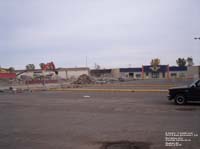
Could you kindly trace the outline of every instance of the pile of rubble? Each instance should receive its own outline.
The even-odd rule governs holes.
[[[80,76],[79,77],[75,82],[74,80],[73,84],[89,84],[93,83],[93,82],[89,76],[85,74],[84,74]]]

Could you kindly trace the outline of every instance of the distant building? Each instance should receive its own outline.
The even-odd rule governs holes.
[[[174,79],[178,79],[187,78],[188,67],[184,66],[180,67],[176,66],[171,66],[170,68],[169,66],[169,71],[170,77],[168,78]]]
[[[154,66],[154,67],[150,65],[143,65],[142,67],[130,68],[125,68],[105,69],[94,69],[90,70],[90,69],[86,67],[72,68],[59,68],[54,71],[51,70],[43,71],[41,69],[31,70],[16,70],[17,78],[24,77],[29,79],[33,79],[39,77],[37,76],[45,75],[49,76],[49,79],[61,79],[65,80],[70,79],[77,79],[80,75],[85,74],[93,77],[100,78],[113,78],[117,79],[121,78],[128,79],[196,79],[200,78],[200,66],[191,66],[187,67],[185,66],[181,67],[177,66],[162,65]]]
[[[113,77],[112,74],[112,69],[94,69],[90,71],[90,75],[93,77],[98,77],[96,78],[101,77]]]
[[[22,77],[31,79],[35,79],[36,77],[45,76],[50,76],[49,79],[59,79],[57,78],[63,79],[63,80],[72,78],[76,79],[77,78],[81,75],[84,74],[89,75],[89,68],[85,67],[81,67],[79,68],[59,68],[55,70],[48,70],[44,71],[40,69],[30,70],[16,70],[17,77],[20,78]],[[56,73],[57,71],[57,75]]]
[[[150,65],[143,65],[145,66],[134,68],[119,68],[119,73],[118,78],[136,79],[172,79],[183,78],[187,78],[187,67],[181,67],[165,65],[159,65],[155,67],[154,67]]]
[[[200,66],[189,66],[188,69],[187,74],[187,78],[194,79],[199,79],[200,77]]]
[[[70,79],[72,78],[77,79],[79,76],[84,74],[89,75],[90,71],[88,67],[80,67],[78,68],[59,68],[57,69],[58,73],[58,76],[62,78],[63,79]]]
[[[159,65],[155,67],[154,67],[150,65],[148,65],[144,66],[146,65],[142,66],[142,79],[164,79],[169,78],[169,66],[167,65]]]
[[[124,78],[135,79],[142,79],[142,68],[120,68],[119,70],[120,74],[120,78]]]

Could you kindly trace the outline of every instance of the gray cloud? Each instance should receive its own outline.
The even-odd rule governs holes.
[[[196,36],[200,36],[200,25],[199,16],[200,12],[199,8],[200,2],[197,0],[151,0],[147,1],[143,0],[100,0],[77,0],[73,1],[59,0],[34,0],[30,1],[22,0],[15,0],[11,1],[0,1],[0,52],[1,66],[7,67],[12,65],[18,68],[22,68],[28,63],[33,63],[38,64],[41,62],[46,62],[51,60],[55,61],[56,65],[62,67],[84,66],[86,55],[88,58],[89,67],[97,63],[104,67],[126,67],[130,64],[133,66],[140,66],[143,64],[148,64],[152,58],[159,57],[162,63],[167,64],[175,65],[175,60],[179,57],[193,56],[196,64],[200,63],[199,57],[200,41],[192,40]]]

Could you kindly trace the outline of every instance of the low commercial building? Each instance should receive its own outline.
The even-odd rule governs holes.
[[[104,77],[113,77],[112,73],[112,69],[94,69],[90,71],[90,75],[93,77],[101,78]]]
[[[83,67],[79,68],[59,68],[55,70],[48,70],[44,71],[40,69],[30,70],[16,70],[17,77],[20,78],[26,78],[33,79],[40,76],[49,76],[49,79],[62,79],[64,80],[73,78],[75,79],[79,77],[80,75],[84,74],[89,75],[89,68]]]
[[[162,65],[154,66],[156,67],[149,65],[145,65],[147,66],[142,66],[142,78],[145,79],[167,79],[165,78],[169,79],[169,65]]]
[[[119,69],[120,71],[120,78],[124,78],[135,79],[142,79],[142,68],[121,68]]]
[[[77,79],[79,76],[84,74],[89,75],[90,71],[88,67],[79,67],[75,68],[58,68],[56,69],[57,73],[57,77],[60,79],[66,80],[69,79]]]
[[[187,78],[187,71],[188,73],[187,67],[181,67],[165,65],[159,65],[155,67],[154,67],[150,65],[144,65],[140,68],[141,67],[135,68],[121,68],[119,69],[120,73],[120,77],[122,78],[135,79],[172,79],[183,78]]]
[[[170,78],[173,79],[186,79],[187,77],[188,67],[184,66],[180,67],[175,66],[171,66],[170,68],[169,66],[169,70]]]

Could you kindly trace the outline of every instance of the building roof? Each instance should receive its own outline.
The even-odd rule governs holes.
[[[180,67],[178,66],[170,66],[169,69],[169,71],[187,71],[187,67],[185,66]]]
[[[92,68],[91,73],[111,73],[112,69],[93,69]]]
[[[72,71],[81,70],[89,70],[89,68],[87,67],[76,67],[78,68],[74,67],[76,68],[58,68],[54,69],[57,71],[62,70],[74,70]],[[38,69],[30,70],[23,69],[25,70],[15,70],[15,72],[42,72],[42,69]],[[55,71],[53,70],[47,70],[49,69],[45,70],[46,71]]]
[[[142,72],[142,68],[120,68],[120,72]]]
[[[60,70],[71,71],[76,71],[85,70],[89,70],[89,68],[87,67],[76,67],[74,68],[59,68],[55,69],[58,71]]]
[[[120,68],[120,72],[142,72],[142,68],[138,68],[140,67],[136,68]],[[170,68],[169,66],[169,71],[187,71],[187,67],[185,66],[186,67],[171,66]],[[159,72],[167,72],[168,70],[168,65],[158,65],[157,70]],[[154,68],[150,65],[145,65],[143,66],[144,72],[152,72],[155,70],[153,70]]]
[[[156,67],[157,71],[158,72],[166,72],[168,67],[168,65],[158,65],[157,69]],[[154,68],[150,65],[145,65],[144,67],[143,65],[144,72],[154,72]]]

